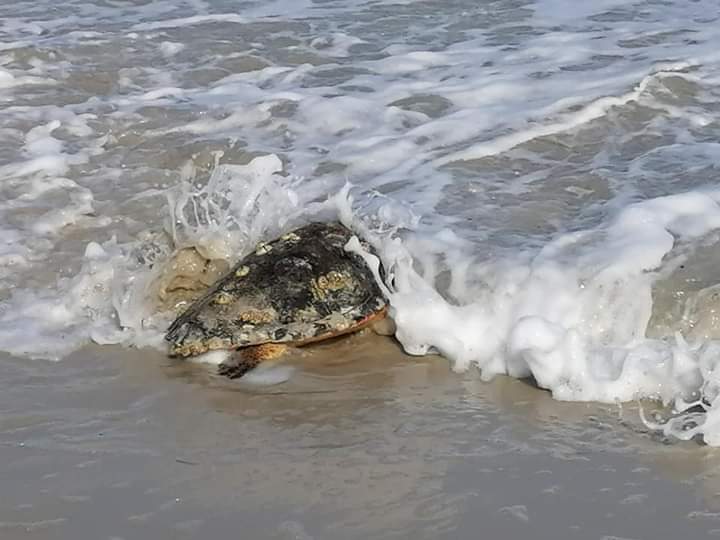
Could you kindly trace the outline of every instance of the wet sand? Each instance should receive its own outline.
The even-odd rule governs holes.
[[[316,347],[302,355],[298,371],[288,383],[259,387],[221,379],[206,367],[170,359],[157,352],[90,346],[58,364],[0,356],[0,539],[140,539],[213,538],[267,539],[482,538],[584,539],[709,538],[720,536],[720,458],[715,450],[690,442],[667,441],[643,428],[635,407],[558,402],[528,383],[503,377],[486,384],[475,371],[453,374],[442,357],[413,358],[403,355],[393,341],[367,334]]]

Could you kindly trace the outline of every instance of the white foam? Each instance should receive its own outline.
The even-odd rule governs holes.
[[[176,28],[216,22],[242,24],[247,22],[247,18],[241,16],[235,13],[224,13],[222,14],[217,14],[199,15],[165,20],[161,21],[140,23],[132,26],[132,30],[137,31],[147,31]]]
[[[107,254],[103,248],[92,244],[88,247],[82,271],[72,279],[63,278],[58,282],[58,290],[15,290],[7,309],[0,314],[0,341],[3,345],[3,349],[14,354],[58,360],[86,342],[89,334],[95,326],[105,326],[110,320],[110,292],[106,285],[111,282],[113,270],[112,265],[106,263]]]
[[[492,141],[475,145],[463,151],[452,153],[436,160],[437,165],[442,165],[456,161],[476,159],[502,153],[528,141],[570,130],[607,114],[610,108],[624,105],[632,101],[637,101],[654,78],[670,73],[687,69],[690,64],[684,62],[674,65],[666,66],[663,70],[646,76],[632,91],[620,96],[609,96],[600,98],[583,107],[579,111],[567,114],[559,121],[531,128],[508,135],[499,137]]]
[[[449,64],[449,56],[445,54],[428,51],[412,51],[395,54],[386,59],[380,60],[374,64],[374,68],[381,73],[390,73],[394,74],[403,73],[412,73],[426,70],[435,66],[441,66]]]
[[[337,57],[347,57],[350,53],[350,49],[356,44],[368,43],[364,40],[341,32],[335,32],[329,35],[315,38],[310,42],[310,46],[315,49],[319,50],[325,55]]]
[[[242,377],[242,383],[255,386],[270,386],[283,383],[289,380],[297,370],[291,365],[274,365],[264,366],[262,365],[257,368],[249,372]]]
[[[165,41],[160,44],[160,50],[164,57],[170,57],[175,55],[186,47],[181,43]]]
[[[169,97],[177,99],[182,97],[185,93],[183,89],[175,87],[161,87],[148,92],[141,96],[142,101],[154,101]]]
[[[31,75],[23,75],[19,76],[12,73],[10,70],[0,67],[0,89],[11,89],[16,87],[20,87],[28,85],[49,85],[56,84],[54,80],[48,78]],[[0,50],[2,50],[2,46],[0,46]]]
[[[686,241],[720,227],[719,192],[704,194],[696,192],[665,197],[627,207],[589,243],[586,234],[561,236],[535,257],[528,267],[497,275],[488,292],[477,299],[465,294],[465,305],[452,305],[409,265],[409,255],[400,250],[389,264],[393,275],[392,308],[399,339],[409,354],[423,354],[433,349],[452,359],[457,370],[477,365],[487,378],[503,372],[516,377],[531,376],[558,399],[614,402],[653,397],[667,401],[701,392],[703,379],[699,371],[700,357],[682,340],[671,343],[646,339],[645,334],[652,307],[651,289],[654,270],[673,246],[673,235]]]
[[[276,233],[298,212],[298,196],[290,186],[281,187],[279,177],[274,176],[283,169],[282,163],[276,155],[269,155],[253,159],[248,165],[217,165],[207,184],[197,188],[190,182],[181,185],[177,191],[168,194],[171,214],[169,225],[176,245],[180,247],[187,245],[200,246],[208,258],[234,259],[255,245],[266,235]]]

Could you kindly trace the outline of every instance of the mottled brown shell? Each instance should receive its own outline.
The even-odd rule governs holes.
[[[360,256],[345,251],[344,246],[354,234],[341,223],[328,223],[313,223],[293,231],[271,242],[258,245],[254,251],[243,259],[172,323],[166,335],[174,355],[189,356],[217,349],[232,349],[266,343],[283,343],[298,345],[357,330],[369,321],[385,313],[386,303],[372,273]]]

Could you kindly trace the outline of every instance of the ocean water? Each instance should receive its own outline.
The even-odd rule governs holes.
[[[87,343],[159,348],[170,317],[155,293],[180,248],[220,265],[234,262],[258,242],[315,219],[340,219],[375,244],[387,274],[385,283],[400,344],[409,354],[441,353],[457,371],[477,370],[485,380],[499,374],[532,379],[558,400],[614,403],[656,398],[669,406],[668,416],[647,423],[668,435],[720,445],[720,289],[717,278],[720,236],[720,69],[717,3],[710,1],[392,1],[70,1],[59,4],[45,0],[1,3],[0,16],[0,350],[28,361],[60,360]]]

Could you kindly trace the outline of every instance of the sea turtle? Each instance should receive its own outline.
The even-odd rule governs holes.
[[[360,256],[345,250],[345,246],[355,233],[338,222],[325,223],[315,222],[292,231],[269,243],[262,243],[233,267],[171,324],[166,335],[173,356],[189,356],[220,349],[239,351],[219,366],[219,374],[232,378],[240,377],[264,361],[281,356],[288,346],[300,346],[356,331],[384,318],[387,311],[387,303],[371,271]],[[362,242],[364,249],[371,251],[370,246]]]

